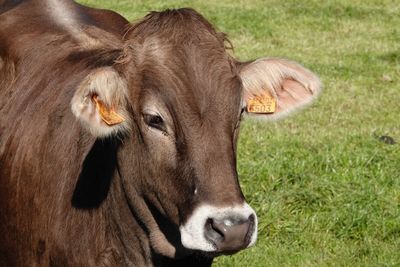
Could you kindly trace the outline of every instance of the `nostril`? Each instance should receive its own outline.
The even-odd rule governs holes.
[[[215,222],[215,221],[211,219],[212,220],[211,225],[212,229],[217,233],[223,238],[224,236],[224,232],[226,232],[226,228],[223,224],[219,224]]]
[[[217,243],[223,242],[224,238],[224,229],[220,229],[222,228],[211,218],[209,218],[206,220],[205,229],[206,229],[205,234],[206,238],[216,245],[217,245]]]
[[[249,227],[249,231],[252,230],[254,230],[255,222],[255,217],[253,214],[248,217]]]
[[[245,241],[247,243],[246,246],[251,243],[251,238],[255,230],[255,217],[253,214],[248,217],[248,224],[249,222],[248,230],[246,234]]]

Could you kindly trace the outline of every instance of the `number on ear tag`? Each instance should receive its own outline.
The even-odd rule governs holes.
[[[247,102],[247,112],[252,113],[266,113],[264,114],[274,113],[276,110],[276,100],[267,92],[265,92],[265,94],[253,97],[248,99]]]

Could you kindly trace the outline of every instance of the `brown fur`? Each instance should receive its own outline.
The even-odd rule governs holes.
[[[192,9],[169,10],[151,13],[133,26],[115,12],[87,8],[68,0],[63,1],[77,17],[70,26],[55,23],[44,7],[46,1],[33,0],[25,1],[0,1],[0,261],[0,266],[210,266],[213,256],[185,249],[180,242],[179,226],[187,220],[194,208],[205,202],[219,207],[243,204],[244,198],[240,189],[236,169],[236,144],[243,91],[238,69],[243,68],[225,51],[226,37]],[[129,116],[129,131],[113,131],[105,137],[98,139],[83,125],[76,119],[82,114],[71,111],[71,99],[83,83],[101,68],[110,70],[121,79],[120,84],[127,84],[126,101],[119,101]],[[162,113],[165,128],[162,133],[146,124],[145,116],[149,109]],[[93,46],[81,42],[87,38],[96,40]],[[79,36],[74,36],[77,31],[71,25],[78,25]]]
[[[103,46],[90,50],[83,48],[61,28],[52,25],[41,11],[39,1],[26,1],[4,13],[0,17],[0,34],[3,58],[1,95],[0,188],[1,198],[0,231],[1,235],[0,266],[76,266],[175,265],[180,263],[161,256],[170,253],[165,246],[171,246],[178,257],[186,255],[181,264],[210,264],[211,258],[192,256],[180,248],[176,225],[190,214],[190,206],[185,211],[181,205],[189,200],[182,195],[194,185],[189,184],[187,189],[172,177],[177,175],[183,180],[195,176],[212,175],[199,170],[195,175],[192,156],[196,151],[189,151],[189,128],[204,123],[210,128],[216,114],[221,113],[228,117],[221,126],[233,129],[237,116],[230,99],[224,100],[225,91],[212,92],[218,87],[232,90],[226,82],[233,83],[236,91],[239,85],[223,47],[223,40],[201,16],[191,10],[173,11],[151,14],[143,21],[130,29],[125,38],[129,40],[122,46],[122,36],[114,26],[115,20],[97,19],[102,22],[85,26],[89,35],[98,37]],[[134,121],[134,135],[120,137],[124,141],[96,141],[77,121],[70,110],[69,103],[78,85],[92,70],[104,66],[113,66],[130,82],[130,107]],[[176,128],[178,159],[176,169],[155,169],[144,166],[155,163],[147,145],[141,137],[140,100],[146,94],[158,94],[167,101],[168,108],[176,106],[178,110],[172,110]],[[196,32],[188,35],[187,43],[179,49],[178,45],[185,27],[198,28]],[[230,174],[234,168],[233,153],[225,155],[217,153],[227,165]],[[158,35],[159,25],[178,33],[169,44],[163,41],[171,33],[166,30]],[[88,16],[94,14],[108,18],[106,13],[82,7],[81,11]],[[174,92],[160,92],[160,83],[181,93],[177,98]],[[165,63],[156,68],[157,53],[165,53]],[[233,201],[238,194],[243,199],[235,181],[231,191]],[[152,48],[146,36],[153,36],[161,47]],[[223,151],[221,141],[216,140],[212,151]],[[205,101],[208,96],[220,102],[221,108]],[[187,123],[178,125],[186,111],[190,113]],[[156,180],[160,173],[171,178],[161,183]],[[220,135],[214,132],[199,137],[205,140]],[[207,71],[208,65],[217,63],[213,72]],[[239,103],[241,94],[238,90],[233,100]],[[125,61],[118,66],[113,65],[116,60]],[[210,168],[207,172],[224,172]],[[184,68],[191,68],[189,72],[183,72]],[[209,167],[205,157],[202,162]],[[211,80],[221,81],[212,85]],[[200,84],[191,87],[193,81]],[[145,191],[146,186],[155,189]],[[155,74],[157,79],[148,79]],[[167,192],[158,192],[165,187]],[[215,51],[205,57],[208,51]],[[200,59],[202,64],[194,64]],[[199,93],[202,97],[192,97]],[[117,164],[121,169],[115,171]]]

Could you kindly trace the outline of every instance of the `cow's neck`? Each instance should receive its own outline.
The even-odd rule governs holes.
[[[113,233],[109,234],[113,236],[113,242],[118,249],[119,256],[123,258],[126,263],[135,266],[199,266],[197,267],[211,266],[213,260],[193,255],[179,256],[181,259],[174,259],[174,255],[162,255],[170,252],[171,247],[162,247],[170,245],[166,239],[157,226],[160,222],[154,217],[150,207],[146,203],[139,193],[135,194],[135,197],[128,197],[128,193],[122,182],[121,172],[117,171],[114,177],[114,179],[107,202],[108,208],[112,215],[110,217]]]
[[[107,203],[110,214],[109,218],[109,222],[111,230],[109,234],[113,246],[117,248],[117,254],[126,265],[131,266],[151,266],[151,252],[148,238],[144,228],[138,220],[133,216],[132,209],[128,203],[126,197],[118,172],[114,178],[113,184],[108,197]]]
[[[179,239],[179,232],[167,230],[172,228],[167,226],[169,220],[164,220],[144,198],[140,190],[135,187],[135,179],[144,174],[141,168],[125,170],[119,163],[117,152],[120,148],[120,144],[102,140],[96,141],[83,133],[77,146],[84,150],[82,143],[89,151],[83,160],[81,173],[73,189],[73,196],[72,203],[79,213],[72,211],[70,218],[72,227],[66,232],[66,236],[72,236],[77,232],[81,233],[74,242],[94,242],[104,245],[91,252],[92,256],[86,255],[83,250],[76,251],[70,256],[77,259],[91,257],[96,265],[111,263],[117,266],[121,265],[136,266],[210,266],[212,260],[197,256],[180,254],[180,250],[176,253],[176,248],[167,240]],[[133,172],[136,177],[129,177]],[[168,232],[168,239],[163,233]],[[177,253],[179,260],[174,259]],[[126,164],[131,166],[136,164]]]

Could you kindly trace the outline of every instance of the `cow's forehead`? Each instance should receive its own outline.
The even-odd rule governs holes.
[[[140,74],[143,81],[141,85],[145,94],[155,94],[163,101],[178,113],[198,113],[199,117],[204,117],[212,113],[214,118],[218,117],[223,118],[237,113],[236,111],[240,108],[241,92],[241,81],[226,52],[221,50],[213,49],[211,43],[204,44],[188,43],[174,46],[164,43],[153,43],[150,47],[141,68]]]
[[[188,9],[152,13],[132,28],[128,36],[133,51],[136,64],[143,81],[142,86],[147,94],[150,90],[157,90],[164,100],[179,113],[197,112],[201,118],[213,112],[213,117],[225,117],[232,113],[236,114],[240,107],[241,89],[241,83],[237,73],[235,65],[232,59],[225,49],[225,35],[216,31],[211,24],[195,11]]]

